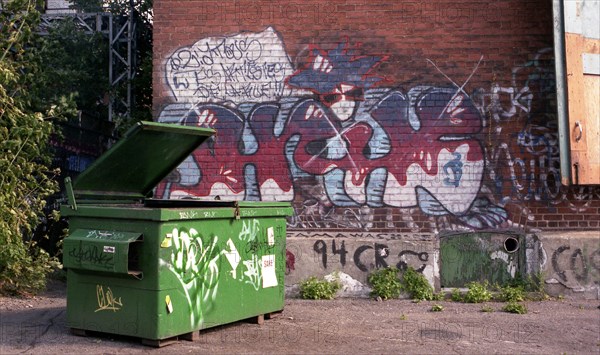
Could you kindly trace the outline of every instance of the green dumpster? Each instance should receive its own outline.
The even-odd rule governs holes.
[[[61,206],[61,214],[69,218],[69,234],[63,244],[63,262],[67,272],[67,324],[76,334],[93,331],[138,337],[148,344],[159,346],[177,337],[190,340],[195,339],[199,330],[244,319],[263,317],[282,310],[284,306],[284,287],[286,219],[293,211],[288,203],[182,199],[178,200],[162,200],[150,198],[153,188],[187,157],[191,152],[215,133],[211,129],[145,122],[135,126],[107,152],[71,183],[67,180],[68,205]]]

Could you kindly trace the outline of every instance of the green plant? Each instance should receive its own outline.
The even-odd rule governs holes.
[[[432,300],[437,301],[444,301],[446,297],[445,293],[442,291],[439,292],[434,294]]]
[[[458,302],[462,302],[463,301],[463,297],[459,289],[455,288],[454,288],[451,293],[451,297],[452,301]]]
[[[305,280],[300,283],[300,294],[303,299],[334,299],[337,293],[341,288],[341,283],[337,280],[329,281],[312,276]]]
[[[524,300],[525,298],[523,289],[519,286],[515,287],[510,286],[506,286],[506,287],[501,288],[500,297],[501,300],[505,302],[520,302]]]
[[[468,284],[468,290],[464,297],[464,301],[468,303],[480,303],[489,301],[492,297],[491,293],[488,289],[488,285],[487,281],[482,283],[478,282],[472,282]]]
[[[501,309],[504,311],[510,313],[522,314],[526,314],[527,313],[527,309],[525,305],[521,303],[513,302],[509,302]]]
[[[431,309],[430,311],[433,312],[439,312],[443,311],[444,307],[443,306],[438,304],[434,304]]]
[[[496,310],[492,307],[488,305],[486,305],[481,308],[481,312],[487,312],[485,313],[493,312]]]
[[[402,289],[402,285],[398,276],[399,270],[393,266],[389,268],[380,269],[375,271],[368,276],[368,282],[372,287],[371,296],[375,297],[379,297],[384,300],[388,299],[397,298],[399,297]]]
[[[40,15],[36,8],[41,2],[33,0],[15,0],[3,3],[3,8],[0,12],[0,172],[0,246],[0,293],[27,293],[39,291],[45,286],[46,276],[59,262],[39,247],[32,236],[42,217],[47,197],[57,191],[57,184],[53,178],[59,173],[49,168],[52,158],[47,142],[54,133],[54,121],[65,114],[71,103],[68,97],[57,97],[53,100],[44,100],[36,96],[37,88],[54,80],[44,69],[35,46],[39,40],[36,33]]]
[[[407,316],[404,314],[403,313],[400,317],[400,320],[407,320]]]
[[[432,300],[434,296],[433,288],[424,276],[416,271],[412,267],[408,267],[404,272],[402,276],[402,289],[408,293],[410,297],[416,300]]]

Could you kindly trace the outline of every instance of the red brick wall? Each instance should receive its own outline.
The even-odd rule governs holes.
[[[554,75],[551,3],[547,1],[351,1],[188,1],[154,0],[154,98],[157,121],[215,126],[219,132],[216,142],[197,151],[157,192],[161,197],[198,196],[270,201],[277,200],[292,201],[296,212],[289,225],[291,231],[365,232],[387,236],[397,233],[434,233],[449,230],[505,229],[598,229],[600,220],[600,187],[560,187]]]

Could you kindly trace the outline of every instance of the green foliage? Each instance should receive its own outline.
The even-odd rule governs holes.
[[[525,305],[521,303],[513,302],[509,302],[501,309],[504,311],[510,313],[521,314],[525,314],[527,313],[527,309]]]
[[[480,303],[489,301],[492,297],[491,293],[488,289],[488,284],[486,280],[484,283],[476,282],[472,282],[468,284],[468,290],[464,297],[464,301],[468,303]]]
[[[463,301],[463,297],[459,289],[455,288],[454,288],[451,293],[451,297],[452,301],[458,302],[462,302]]]
[[[494,308],[488,305],[486,305],[481,308],[481,312],[485,312],[487,313],[494,312],[495,310]]]
[[[303,299],[328,299],[330,300],[335,298],[336,294],[341,288],[341,284],[339,280],[329,281],[323,279],[319,279],[313,276],[305,280],[300,283],[300,294]]]
[[[131,109],[131,122],[124,121],[122,117],[115,117],[115,124],[119,132],[123,133],[135,122],[141,120],[152,120],[152,56],[153,48],[152,44],[153,34],[153,0],[138,0],[131,2],[128,0],[73,0],[73,7],[86,12],[107,12],[111,13],[115,16],[121,16],[125,17],[129,16],[130,10],[130,6],[133,5],[133,17],[136,29],[135,36],[135,61],[137,64],[135,67],[135,75],[131,82],[133,89],[133,105]],[[116,89],[120,95],[124,95],[125,86]],[[108,66],[103,67],[108,74]],[[105,82],[108,82],[108,78],[105,78]]]
[[[432,300],[437,301],[444,301],[446,297],[445,293],[442,291],[439,292],[434,294]]]
[[[408,293],[410,297],[416,300],[433,300],[434,296],[433,289],[423,274],[416,272],[412,267],[408,267],[403,274],[402,279],[402,289]]]
[[[49,168],[51,158],[47,143],[54,130],[53,119],[64,115],[69,102],[68,98],[59,98],[54,102],[41,102],[32,93],[36,87],[51,80],[44,72],[36,55],[35,46],[36,41],[35,30],[39,20],[39,14],[36,8],[41,3],[33,0],[13,0],[4,4],[4,8],[0,15],[0,172],[0,207],[0,246],[0,292],[16,293],[21,292],[36,292],[45,286],[45,277],[59,263],[38,247],[31,238],[33,231],[40,221],[45,203],[45,198],[57,190],[57,185],[53,179],[58,172]]]
[[[388,299],[397,298],[399,297],[402,290],[402,286],[398,276],[399,270],[393,267],[376,270],[368,276],[368,283],[372,286],[371,297],[379,297],[384,300]]]
[[[71,97],[79,110],[84,111],[99,119],[108,119],[108,108],[104,98],[109,92],[108,70],[109,66],[108,55],[109,49],[107,40],[99,33],[91,34],[85,33],[76,22],[65,19],[56,23],[49,30],[48,35],[39,38],[36,44],[36,55],[39,59],[45,76],[53,79],[47,82],[37,82],[31,95],[41,102],[55,102],[62,97]],[[75,119],[77,115],[73,114],[71,119]]]
[[[525,298],[524,292],[522,288],[518,287],[507,286],[502,288],[500,294],[500,298],[502,301],[509,302],[519,302],[524,300]]]
[[[443,311],[444,307],[443,306],[438,304],[434,304],[431,309],[430,311],[433,312],[439,312]]]

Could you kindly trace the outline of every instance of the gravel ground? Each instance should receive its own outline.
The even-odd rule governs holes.
[[[46,293],[30,298],[14,298],[0,297],[0,354],[21,353],[72,353],[101,354],[150,352],[159,353],[319,353],[451,353],[470,354],[491,353],[600,354],[600,302],[596,300],[555,300],[536,302],[525,302],[529,312],[523,315],[501,312],[503,303],[486,303],[496,310],[490,313],[481,312],[482,304],[468,304],[445,301],[413,303],[409,300],[378,301],[367,299],[339,299],[331,301],[314,301],[288,299],[283,313],[261,325],[239,322],[202,331],[199,340],[193,342],[183,341],[158,349],[141,345],[140,339],[104,334],[93,334],[87,337],[73,336],[66,326],[66,313],[65,284],[54,280]],[[431,312],[434,303],[443,306],[442,312]]]

